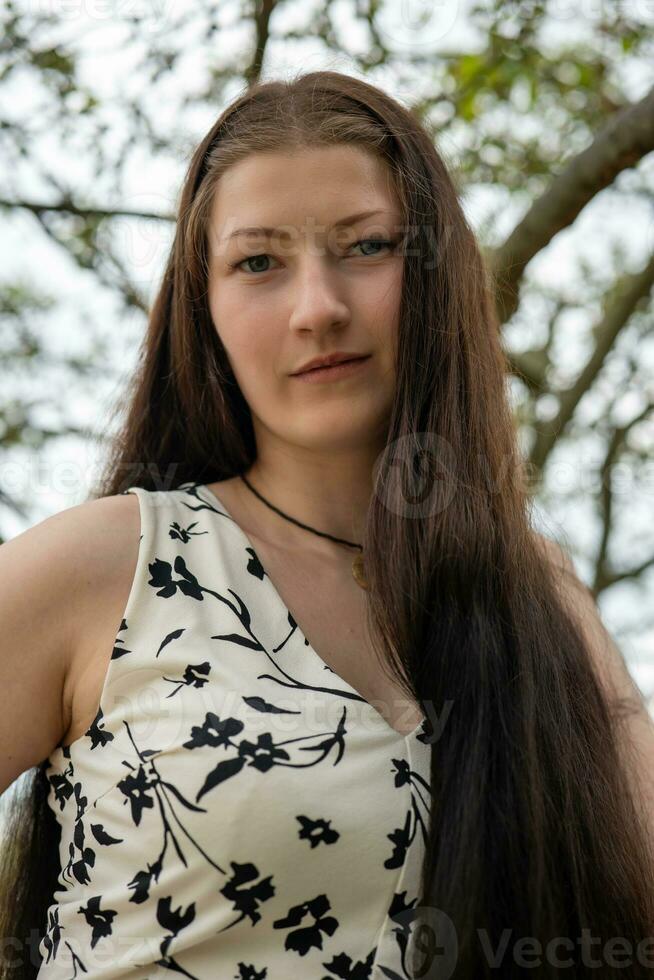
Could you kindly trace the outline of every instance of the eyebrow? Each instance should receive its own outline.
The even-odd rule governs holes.
[[[261,226],[253,226],[238,229],[222,239],[222,241],[230,240],[241,234],[258,234],[266,236],[271,236],[283,229]],[[377,214],[390,213],[381,209],[376,210],[359,212],[343,218],[334,223],[333,227],[346,227],[366,218]]]

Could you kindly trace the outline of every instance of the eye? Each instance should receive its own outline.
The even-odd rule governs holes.
[[[240,269],[243,264],[247,262],[253,262],[256,260],[270,258],[266,253],[261,253],[256,255],[250,256],[246,258],[235,263],[230,264],[230,269]],[[268,271],[267,269],[255,269],[254,272],[263,272]]]
[[[369,238],[357,242],[351,247],[356,247],[360,245],[371,245],[384,246],[388,248],[392,247],[394,243],[388,240],[385,240],[381,238]],[[379,254],[378,252],[375,252],[374,255]]]
[[[388,249],[394,245],[394,242],[380,238],[370,238],[357,241],[350,248],[355,248],[362,245],[367,245],[382,246]],[[230,265],[230,269],[239,269],[247,262],[254,262],[261,259],[269,259],[268,253],[260,253],[246,258]],[[253,273],[269,271],[267,269],[253,269]],[[371,253],[364,253],[371,257],[378,255],[378,251]]]

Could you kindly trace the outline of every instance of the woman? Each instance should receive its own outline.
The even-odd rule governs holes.
[[[123,426],[95,499],[54,516],[0,547],[3,687],[13,691],[3,718],[3,785],[36,765],[32,796],[11,807],[2,878],[4,926],[16,976],[155,977],[171,970],[189,977],[515,977],[538,965],[539,977],[572,976],[617,976],[629,947],[631,977],[646,976],[646,939],[654,924],[653,805],[649,790],[654,736],[641,698],[565,555],[532,529],[505,383],[506,371],[486,270],[443,162],[413,115],[377,87],[335,71],[254,85],[224,111],[193,154],[182,191],[175,239],[151,317]],[[352,363],[312,373],[310,361],[339,353]]]

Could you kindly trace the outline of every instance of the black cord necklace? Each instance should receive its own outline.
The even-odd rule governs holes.
[[[350,547],[358,548],[360,553],[356,555],[352,563],[352,573],[355,580],[360,587],[364,589],[368,589],[368,584],[365,578],[363,556],[363,545],[347,541],[317,530],[289,516],[273,505],[268,501],[251,485],[243,474],[239,476],[249,489],[267,506],[279,515],[298,526],[311,532],[340,544]]]

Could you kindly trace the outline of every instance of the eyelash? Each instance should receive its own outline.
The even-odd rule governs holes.
[[[391,248],[394,244],[394,242],[389,240],[374,237],[360,240],[356,242],[351,246],[352,248],[362,244],[367,244],[372,243],[386,246],[387,248]],[[268,253],[257,253],[259,254],[249,256],[243,259],[233,263],[230,263],[230,269],[234,270],[239,268],[246,262],[250,261],[255,258],[263,257],[268,255]],[[248,273],[251,275],[264,274],[263,273],[252,273]],[[370,255],[364,257],[377,257],[377,255]]]

